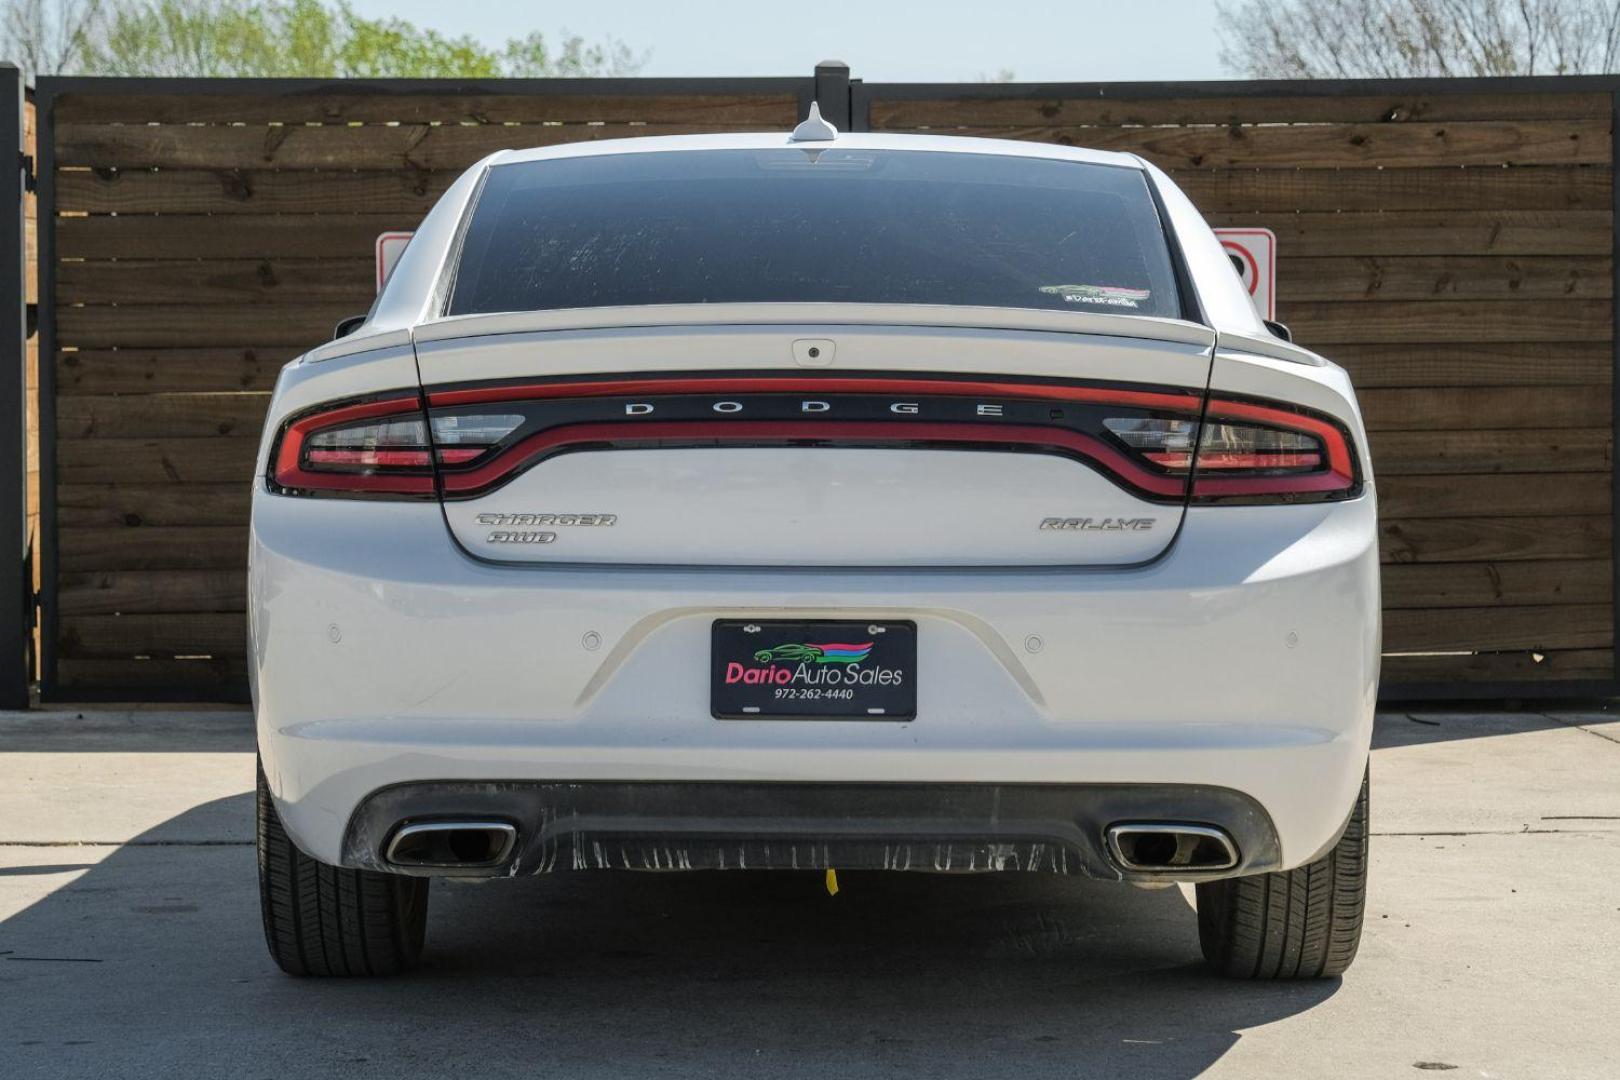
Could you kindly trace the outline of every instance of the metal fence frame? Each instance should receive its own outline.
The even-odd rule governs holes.
[[[61,94],[190,93],[214,95],[416,94],[517,95],[649,95],[709,93],[797,93],[802,112],[816,99],[824,116],[842,130],[866,131],[873,100],[949,98],[986,100],[1235,98],[1577,92],[1606,92],[1612,100],[1613,169],[1620,170],[1620,76],[1457,79],[1031,84],[874,84],[851,78],[845,65],[826,61],[811,78],[515,80],[468,82],[455,80],[167,79],[40,78],[37,91],[39,238],[40,430],[41,698],[56,701],[57,571],[55,309],[54,103]],[[1594,698],[1620,696],[1619,669],[1608,679],[1567,680],[1554,683],[1441,681],[1399,684],[1400,700],[1504,698]],[[4,171],[19,210],[0,227],[0,252],[12,241],[18,258],[1,257],[0,289],[21,287],[22,248],[21,169]],[[1620,427],[1620,231],[1613,232],[1615,357],[1610,431]],[[16,450],[9,438],[0,452],[0,529],[10,528],[11,489],[25,466],[7,460]],[[15,85],[15,108],[1,104],[0,140],[8,125],[21,123],[21,83],[14,69],[0,69],[0,99]],[[20,301],[0,317],[0,356],[22,333]],[[1614,526],[1611,556],[1620,570],[1620,470],[1612,469]],[[8,374],[0,391],[0,429],[22,402],[10,400],[13,382],[20,388],[21,362],[16,380]],[[9,619],[0,619],[0,657],[11,655],[12,639],[27,634]],[[0,569],[0,598],[10,594],[19,559]],[[1615,642],[1620,643],[1620,573],[1614,573]],[[194,695],[141,689],[141,699],[184,699]],[[118,692],[74,691],[75,699],[114,699]],[[1620,183],[1613,185],[1614,218],[1620,223]],[[0,672],[0,704],[6,700],[6,669]]]
[[[0,548],[0,611],[7,613],[0,620],[0,709],[27,709],[31,676],[28,663],[32,622],[32,580],[27,532],[26,499],[27,452],[26,345],[26,235],[24,199],[27,165],[23,147],[24,85],[20,71],[13,65],[0,63],[0,148],[13,147],[10,159],[0,167],[0,205],[10,208],[0,212],[0,534],[9,538]]]

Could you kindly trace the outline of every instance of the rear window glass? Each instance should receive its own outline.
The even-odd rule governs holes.
[[[519,163],[492,167],[472,214],[447,310],[453,314],[633,305],[759,302],[830,302],[971,305],[1171,316],[1180,312],[1166,241],[1144,174],[1137,169],[1048,159],[918,151],[786,148],[761,150],[664,151]]]

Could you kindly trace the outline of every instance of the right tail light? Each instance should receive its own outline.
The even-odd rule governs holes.
[[[1188,420],[1152,418],[1113,418],[1104,422],[1109,431],[1146,461],[1174,475],[1192,476],[1191,498],[1195,502],[1282,502],[1350,496],[1358,492],[1361,478],[1348,434],[1338,423],[1316,415],[1273,404],[1212,397],[1199,424]]]

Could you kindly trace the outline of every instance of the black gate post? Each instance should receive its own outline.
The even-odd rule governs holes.
[[[0,63],[0,709],[27,709],[29,702],[28,638],[31,624],[31,576],[27,562],[26,481],[27,457],[26,400],[25,232],[23,130],[23,81],[18,67]]]
[[[817,102],[822,117],[840,131],[845,132],[852,130],[850,71],[846,63],[835,60],[827,60],[817,64],[814,75],[814,98]]]

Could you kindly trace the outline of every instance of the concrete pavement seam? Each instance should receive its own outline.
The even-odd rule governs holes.
[[[1573,723],[1551,713],[1541,712],[1540,715],[1565,727],[1581,731],[1616,745],[1620,745],[1620,739],[1591,729],[1579,723]]]

